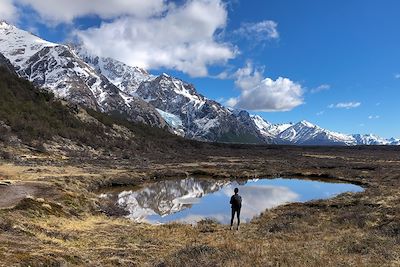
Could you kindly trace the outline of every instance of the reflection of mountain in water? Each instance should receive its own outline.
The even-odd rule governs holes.
[[[190,178],[182,180],[163,181],[147,185],[138,190],[125,191],[119,194],[106,194],[108,201],[127,211],[131,219],[138,221],[143,221],[151,223],[164,223],[174,221],[189,223],[195,223],[205,218],[213,218],[222,223],[230,223],[230,209],[229,200],[235,187],[239,187],[239,194],[243,197],[241,216],[242,222],[248,222],[255,216],[266,210],[289,202],[300,201],[307,201],[313,199],[327,198],[346,191],[358,192],[363,189],[354,185],[325,183],[316,181],[307,181],[292,179],[266,179],[242,181],[223,181]]]
[[[220,181],[192,178],[188,178],[181,180],[172,180],[157,182],[137,191],[125,191],[120,193],[118,197],[118,205],[129,211],[129,217],[139,221],[145,220],[149,215],[157,215],[164,216],[175,213],[192,206],[192,204],[198,203],[199,199],[206,194],[218,191],[225,185],[229,183],[229,181]]]

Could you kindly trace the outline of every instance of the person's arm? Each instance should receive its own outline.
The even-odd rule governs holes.
[[[233,195],[230,199],[230,204],[232,204],[233,200]]]

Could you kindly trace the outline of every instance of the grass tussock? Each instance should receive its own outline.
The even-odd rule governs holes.
[[[303,158],[304,147],[297,152],[282,149],[261,158],[231,157],[210,157],[208,162],[168,163],[150,162],[147,167],[132,166],[123,161],[90,161],[79,164],[51,159],[30,159],[18,164],[0,164],[0,175],[14,184],[38,187],[44,185],[37,195],[23,200],[10,209],[0,209],[0,266],[58,266],[62,265],[77,266],[398,266],[400,262],[400,195],[398,191],[400,179],[399,154],[396,150],[361,150],[343,152],[326,148],[325,153],[316,149]],[[151,179],[167,179],[183,173],[199,172],[216,177],[233,177],[257,173],[261,175],[296,174],[308,178],[315,174],[326,177],[333,177],[364,184],[366,191],[355,194],[342,194],[332,199],[290,204],[266,211],[250,223],[242,224],[240,231],[230,231],[229,226],[220,224],[211,219],[206,219],[193,226],[176,223],[161,225],[152,225],[136,223],[117,216],[109,216],[101,207],[95,190],[103,186],[139,185]],[[375,164],[374,168],[367,168],[371,162]],[[281,158],[291,158],[282,163]]]

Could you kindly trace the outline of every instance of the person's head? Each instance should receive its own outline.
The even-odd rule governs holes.
[[[236,189],[235,187],[234,192],[236,195],[239,191],[239,189],[237,188]]]

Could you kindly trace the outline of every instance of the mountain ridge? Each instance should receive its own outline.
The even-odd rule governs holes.
[[[155,76],[140,68],[127,65],[115,59],[97,56],[79,45],[71,44],[66,45],[49,42],[5,22],[0,22],[0,51],[13,65],[19,76],[31,81],[36,85],[50,90],[57,96],[78,104],[103,112],[116,114],[127,117],[131,121],[144,123],[161,128],[169,128],[171,132],[187,138],[203,141],[249,143],[310,145],[400,145],[400,139],[386,139],[373,135],[364,135],[358,134],[350,135],[338,133],[324,129],[307,121],[301,121],[296,123],[273,124],[257,115],[252,115],[243,110],[235,110],[225,107],[216,101],[209,99],[198,93],[195,86],[165,73]]]
[[[150,105],[138,98],[128,96],[121,91],[104,76],[100,74],[94,69],[77,56],[75,52],[66,45],[62,45],[49,42],[9,24],[2,22],[0,24],[0,51],[6,58],[10,60],[19,76],[32,82],[39,87],[46,88],[54,93],[57,97],[65,99],[73,103],[82,105],[100,111],[108,113],[118,113],[123,116],[132,121],[146,123],[153,126],[157,126],[162,128],[168,126],[156,110]]]

